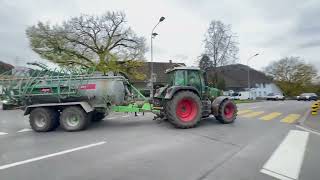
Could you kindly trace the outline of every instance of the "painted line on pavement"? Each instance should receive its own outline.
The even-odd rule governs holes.
[[[258,112],[253,112],[243,115],[243,117],[245,117],[249,118],[258,116],[264,113],[264,111],[256,111]]]
[[[254,109],[262,107],[260,106],[256,106],[252,107],[247,109]]]
[[[305,152],[309,136],[309,132],[302,131],[296,130],[291,130],[275,151],[273,153],[269,159],[264,165],[260,172],[271,176],[279,179],[290,180],[297,180],[299,176],[304,157]]]
[[[0,131],[0,135],[7,135],[9,133],[1,132]]]
[[[32,131],[33,130],[29,128],[25,128],[23,129],[22,129],[18,131],[17,132],[17,133],[26,132]]]
[[[282,119],[281,122],[288,123],[292,123],[299,119],[301,115],[299,114],[289,114],[289,115]]]
[[[110,120],[115,119],[117,117],[108,117],[105,119]]]
[[[131,115],[124,115],[126,116],[121,116],[123,117],[126,118],[124,117],[129,117]]]
[[[91,144],[84,146],[79,147],[55,153],[42,156],[17,162],[0,166],[0,170],[2,170],[17,166],[29,163],[36,161],[43,160],[41,159],[46,159],[52,157],[61,155],[84,149],[90,148],[92,147],[101,145],[107,143],[104,141],[96,143],[92,144]]]
[[[295,126],[298,128],[306,131],[320,136],[320,133],[309,128],[308,128],[298,125]]]
[[[254,112],[251,110],[239,110],[237,114],[239,115],[251,112]]]
[[[277,112],[273,112],[271,113],[266,115],[260,118],[261,120],[268,121],[273,119],[281,115],[282,113]]]

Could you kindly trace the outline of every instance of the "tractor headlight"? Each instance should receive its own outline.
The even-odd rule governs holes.
[[[6,100],[3,100],[1,102],[4,104],[6,104],[10,101]]]

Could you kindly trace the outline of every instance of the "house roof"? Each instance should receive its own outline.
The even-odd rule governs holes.
[[[170,61],[171,62],[153,62],[153,71],[155,75],[156,73],[156,82],[163,83],[167,81],[167,74],[164,72],[168,69],[179,66],[185,66],[185,64],[183,63],[174,63]],[[140,72],[146,75],[146,78],[143,80],[136,79],[132,77],[129,77],[130,81],[135,83],[140,82],[148,82],[150,78],[151,64],[151,62],[144,62],[142,66],[138,68],[138,72]]]
[[[258,83],[271,83],[272,79],[268,77],[262,72],[256,70],[245,65],[241,64],[231,64],[233,65],[229,65],[218,67],[217,68],[218,78],[222,78],[226,81],[225,82],[227,88],[244,88],[248,87],[248,68],[250,68],[249,72],[250,76],[250,82],[251,86],[252,86]],[[208,73],[209,77],[214,77],[215,71],[214,73],[214,68],[211,68]]]
[[[175,70],[202,70],[198,67],[195,67],[182,65],[182,66],[175,67],[167,70],[165,73],[167,73],[171,72]]]
[[[13,69],[15,67],[11,65],[4,62],[0,61],[0,74],[1,74],[8,71]]]

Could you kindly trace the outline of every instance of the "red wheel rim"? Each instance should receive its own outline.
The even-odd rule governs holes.
[[[198,113],[198,109],[197,105],[195,101],[190,99],[183,99],[178,102],[176,110],[176,114],[180,120],[184,122],[188,122],[193,121],[195,117],[196,117]]]
[[[224,113],[225,117],[228,118],[228,119],[233,117],[235,111],[235,107],[233,103],[231,102],[230,102],[225,106]]]

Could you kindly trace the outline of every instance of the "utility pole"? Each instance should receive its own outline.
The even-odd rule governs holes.
[[[150,81],[150,98],[153,99],[153,78],[154,80],[153,75],[153,38],[155,38],[158,34],[154,32],[155,28],[164,20],[165,20],[165,17],[161,17],[158,22],[154,27],[152,30],[151,35],[151,41],[150,48],[151,60]]]
[[[249,97],[250,99],[250,73],[249,60],[250,60],[255,57],[259,55],[259,53],[256,54],[247,59],[247,63],[248,71],[247,73],[248,77],[247,76],[248,83],[248,87]]]

